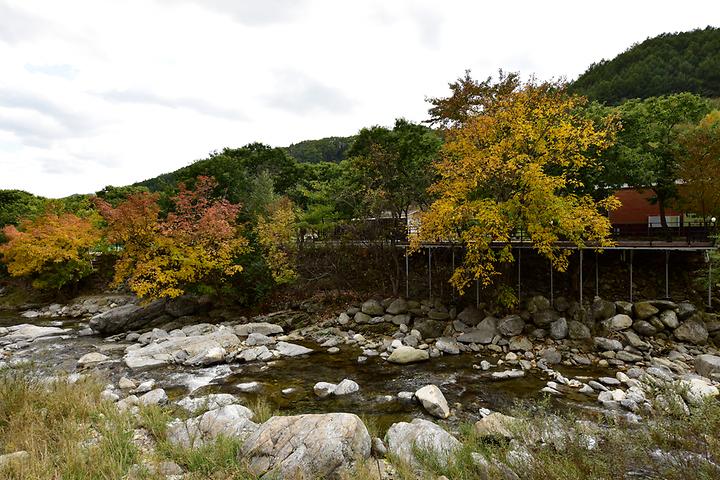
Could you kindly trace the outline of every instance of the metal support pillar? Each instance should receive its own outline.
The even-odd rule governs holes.
[[[579,273],[579,301],[582,308],[583,300],[583,251],[584,250],[580,249],[580,253],[579,260],[580,264]]]
[[[708,266],[708,307],[712,307],[712,261],[713,260],[709,259]]]
[[[476,301],[476,309],[479,309],[479,279],[476,279]]]
[[[595,296],[599,298],[599,255],[597,251],[596,250],[595,267]]]
[[[432,265],[432,252],[431,247],[428,247],[428,271],[429,293],[429,298],[432,302],[433,297],[432,294],[432,269],[431,271]]]
[[[630,287],[629,285],[630,300],[629,300],[632,304],[633,300],[633,261],[634,251],[630,249]]]
[[[669,251],[666,250],[665,253],[665,298],[668,299],[670,298],[669,293]]]
[[[550,263],[550,299],[551,307],[554,307],[554,285],[553,264],[551,260]]]
[[[455,268],[455,252],[454,247],[451,247],[452,263],[452,271],[451,275],[454,274]],[[454,303],[455,299],[455,289],[454,285],[451,284],[451,294],[452,300]]]
[[[522,249],[518,247],[518,275],[517,292],[518,302],[520,301],[521,293],[521,255]]]
[[[406,278],[405,299],[409,298],[409,263],[408,248],[406,245],[405,250],[405,272]]]

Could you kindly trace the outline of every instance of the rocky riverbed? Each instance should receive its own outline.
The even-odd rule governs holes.
[[[633,303],[596,300],[586,308],[559,298],[554,305],[541,296],[531,297],[516,314],[500,316],[470,308],[459,309],[436,302],[395,299],[371,299],[323,318],[309,302],[298,308],[245,319],[231,310],[217,310],[201,299],[186,298],[146,305],[126,296],[99,296],[80,299],[74,303],[0,314],[0,363],[12,367],[26,362],[50,377],[64,371],[73,378],[93,372],[109,381],[103,395],[123,409],[136,409],[138,405],[174,403],[191,410],[195,404],[216,407],[198,417],[173,422],[171,429],[180,444],[202,442],[221,434],[248,438],[244,453],[258,472],[273,471],[333,475],[355,455],[364,457],[388,450],[413,464],[412,441],[439,451],[452,450],[454,429],[461,423],[475,422],[498,429],[493,412],[506,412],[516,401],[549,397],[558,408],[571,409],[590,421],[611,417],[637,423],[659,406],[683,410],[719,395],[720,357],[712,342],[720,330],[716,315],[700,312],[693,305],[662,300]],[[277,459],[288,453],[288,431],[301,435],[316,431],[318,437],[291,466]],[[260,398],[266,399],[283,415],[258,426],[245,406]],[[328,441],[324,431],[343,431],[336,440],[343,445],[324,445],[343,454],[320,462],[306,462],[315,447]],[[372,418],[387,434],[383,439],[370,439],[357,415]],[[267,450],[266,441],[283,451]]]

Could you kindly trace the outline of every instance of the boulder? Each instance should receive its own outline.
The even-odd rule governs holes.
[[[620,314],[624,314],[630,316],[633,314],[633,305],[631,302],[623,301],[617,301],[615,302],[616,312]]]
[[[461,321],[464,324],[470,326],[475,326],[483,320],[483,314],[479,310],[474,307],[466,307],[458,314],[457,319]]]
[[[269,336],[283,333],[283,328],[279,325],[266,322],[257,322],[253,323],[249,323],[235,326],[235,334],[240,337],[246,337],[254,333]]]
[[[720,356],[718,356],[707,354],[700,355],[695,358],[695,368],[698,374],[711,379],[720,380]]]
[[[110,358],[105,355],[98,352],[92,352],[82,356],[77,362],[78,366],[88,366],[95,365],[108,360]]]
[[[602,351],[619,351],[623,349],[623,346],[621,342],[617,340],[600,337],[594,337],[594,344],[597,350]]]
[[[644,320],[637,320],[633,323],[632,327],[636,332],[642,336],[649,337],[654,335],[657,333],[657,329],[649,322]]]
[[[545,361],[548,365],[559,364],[562,360],[561,353],[554,348],[548,348],[541,350],[540,355]]]
[[[68,332],[67,330],[57,327],[45,327],[27,324],[20,324],[8,327],[7,328],[8,333],[3,338],[4,340],[19,341],[32,341],[38,338],[62,335]]]
[[[589,328],[580,322],[575,320],[571,320],[573,321],[568,322],[568,335],[570,339],[577,340],[589,339],[591,336]]]
[[[497,334],[497,319],[493,317],[485,317],[477,326],[477,327],[467,332],[462,334],[458,337],[458,341],[464,343],[472,343],[489,344]]]
[[[709,335],[705,325],[697,320],[691,319],[686,321],[674,330],[674,335],[678,340],[699,345],[706,343]]]
[[[165,307],[165,313],[177,318],[178,317],[193,315],[197,313],[203,309],[203,305],[199,302],[197,297],[186,295],[174,298],[167,301]]]
[[[235,355],[235,359],[247,362],[258,360],[267,360],[273,357],[272,353],[271,353],[267,347],[263,345],[258,347],[248,348],[241,351]]]
[[[230,394],[222,393],[210,394],[197,398],[186,397],[177,402],[177,405],[191,413],[195,413],[201,410],[215,410],[228,405],[237,404],[238,401],[236,397]]]
[[[602,322],[602,324],[604,329],[611,332],[624,330],[629,328],[633,325],[633,321],[631,317],[627,315],[623,314],[617,314],[607,319]]]
[[[475,423],[474,428],[477,435],[481,437],[490,437],[502,440],[503,439],[509,440],[515,437],[519,428],[523,423],[514,417],[508,416],[498,412],[493,412],[483,418]]]
[[[370,456],[371,448],[371,439],[365,426],[356,415],[345,413],[330,413],[271,417],[246,439],[239,453],[239,462],[246,462],[252,474],[269,478],[320,478],[337,479],[347,474],[356,461],[362,461]]]
[[[545,297],[541,295],[536,295],[527,300],[527,311],[532,314],[536,312],[541,311],[547,310],[551,308],[550,301]]]
[[[429,360],[429,354],[426,350],[422,350],[403,345],[393,350],[393,351],[387,359],[390,363],[405,364]]]
[[[533,313],[532,314],[533,323],[539,327],[546,327],[555,321],[559,318],[558,314],[553,310],[547,309],[545,310],[539,310]]]
[[[675,311],[671,310],[664,310],[659,314],[659,319],[663,324],[666,328],[673,329],[678,328],[679,324],[678,316]]]
[[[406,313],[408,310],[407,300],[401,298],[397,298],[391,302],[385,312],[392,315],[397,315]]]
[[[435,385],[428,385],[421,388],[415,392],[415,396],[422,404],[425,410],[432,415],[439,418],[444,419],[449,417],[450,411],[446,400],[439,388]]]
[[[371,316],[364,313],[364,312],[359,311],[355,313],[354,317],[353,317],[355,322],[359,324],[366,324],[371,322],[372,318]]]
[[[162,405],[167,404],[169,400],[167,395],[164,389],[160,388],[149,391],[138,398],[138,403],[142,405]]]
[[[330,396],[334,392],[338,385],[332,383],[326,382],[319,382],[314,385],[313,390],[316,396],[320,398],[324,398]]]
[[[522,336],[514,336],[509,341],[509,349],[512,351],[532,351],[533,345],[529,338]]]
[[[336,387],[332,393],[336,396],[348,395],[356,392],[360,390],[360,388],[358,384],[352,380],[348,379],[343,379]]]
[[[258,425],[251,421],[253,414],[248,408],[235,404],[230,404],[208,411],[197,417],[184,421],[176,419],[168,424],[166,437],[170,443],[187,448],[198,448],[214,440],[220,436],[242,439],[246,438],[253,432],[257,430]]]
[[[677,311],[677,315],[680,320],[685,320],[689,318],[694,315],[697,311],[696,307],[692,303],[686,302],[682,302],[678,304]]]
[[[647,343],[640,339],[640,338],[636,333],[631,330],[626,330],[622,332],[622,334],[629,345],[639,350],[648,350],[652,347]]]
[[[165,311],[165,300],[157,300],[145,305],[139,305],[131,303],[119,306],[99,314],[92,317],[89,323],[89,327],[98,332],[105,334],[114,334],[131,330],[136,330],[152,326],[154,320],[161,318]]]
[[[635,315],[638,319],[643,320],[647,319],[659,313],[658,308],[654,306],[651,302],[647,301],[643,302],[638,302],[634,304],[634,311]]]
[[[448,337],[439,337],[436,342],[435,347],[440,351],[447,354],[456,355],[460,353],[460,347],[458,343],[454,338]]]
[[[372,299],[366,301],[362,304],[361,309],[362,313],[371,316],[369,317],[379,316],[383,315],[384,309],[382,305],[379,301]]]
[[[284,356],[293,357],[312,353],[314,351],[312,349],[299,345],[291,343],[281,341],[276,343],[275,348],[280,354]]]
[[[550,336],[556,340],[560,340],[566,338],[568,334],[568,324],[565,318],[561,317],[550,325]]]
[[[612,317],[616,312],[616,307],[615,303],[605,300],[596,296],[591,307],[591,313],[593,321],[603,321]]]
[[[447,323],[443,321],[428,319],[416,319],[414,325],[414,329],[420,332],[423,338],[434,338],[442,336],[446,326],[447,326]]]
[[[275,343],[275,339],[266,335],[259,333],[256,332],[249,334],[245,342],[249,346],[256,346],[269,345]]]
[[[680,382],[681,388],[683,392],[683,397],[689,405],[699,406],[708,398],[717,397],[720,393],[717,387],[714,386],[704,380],[696,378],[691,378],[691,379]]]
[[[422,419],[414,419],[411,423],[401,422],[393,424],[388,430],[385,437],[388,453],[394,456],[409,465],[419,467],[419,462],[415,455],[417,451],[425,452],[442,462],[446,461],[461,445],[457,439],[439,426],[429,421]]]
[[[497,321],[496,327],[498,332],[502,335],[509,337],[520,335],[523,331],[525,324],[524,320],[518,315],[509,315]]]

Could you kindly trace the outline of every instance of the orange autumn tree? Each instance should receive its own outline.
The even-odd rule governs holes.
[[[590,196],[576,193],[582,191],[581,170],[594,167],[597,155],[613,143],[617,121],[608,117],[600,127],[582,114],[583,98],[569,95],[561,83],[520,83],[516,75],[501,78],[495,89],[486,82],[475,88],[466,116],[456,115],[447,122],[434,118],[435,122],[446,126],[446,140],[435,168],[440,178],[430,189],[437,199],[422,216],[419,232],[410,239],[416,249],[424,242],[449,241],[460,243],[466,248],[465,260],[452,274],[451,283],[461,291],[474,279],[488,286],[498,274],[497,266],[514,260],[510,242],[521,230],[537,252],[549,259],[557,270],[564,271],[568,265],[569,251],[558,247],[557,242],[563,240],[579,247],[595,241],[600,247],[609,245],[610,222],[602,210],[611,210],[620,203],[612,196],[596,203]],[[516,301],[511,289],[501,286],[499,301],[507,305]],[[443,103],[434,98],[433,105]]]
[[[218,182],[209,177],[198,177],[195,188],[191,190],[181,183],[179,193],[171,199],[174,208],[165,219],[160,219],[156,195],[141,193],[132,196],[114,208],[104,200],[96,200],[99,211],[108,224],[108,240],[119,245],[115,274],[115,284],[126,282],[130,289],[139,296],[150,298],[173,298],[181,295],[191,288],[198,289],[222,283],[243,269],[234,260],[247,250],[247,241],[241,234],[236,219],[241,206],[223,200],[211,200],[211,194]]]
[[[0,245],[0,255],[7,266],[8,272],[12,276],[29,278],[36,289],[59,289],[67,285],[75,283],[93,272],[92,260],[94,257],[92,249],[101,241],[101,232],[90,219],[82,218],[70,213],[61,213],[48,212],[31,220],[22,220],[18,227],[9,224],[2,231],[7,239],[6,243]]]

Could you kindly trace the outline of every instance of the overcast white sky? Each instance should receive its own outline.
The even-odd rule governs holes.
[[[47,196],[92,192],[108,185],[124,185],[173,170],[226,146],[237,147],[256,140],[279,147],[305,139],[351,135],[364,126],[390,123],[399,116],[418,121],[426,118],[425,96],[445,95],[448,84],[469,67],[477,78],[494,74],[499,68],[545,79],[552,77],[576,78],[592,62],[615,56],[632,44],[663,32],[687,30],[720,23],[720,1],[533,1],[491,2],[485,1],[213,0],[0,0],[0,188],[16,188]]]

